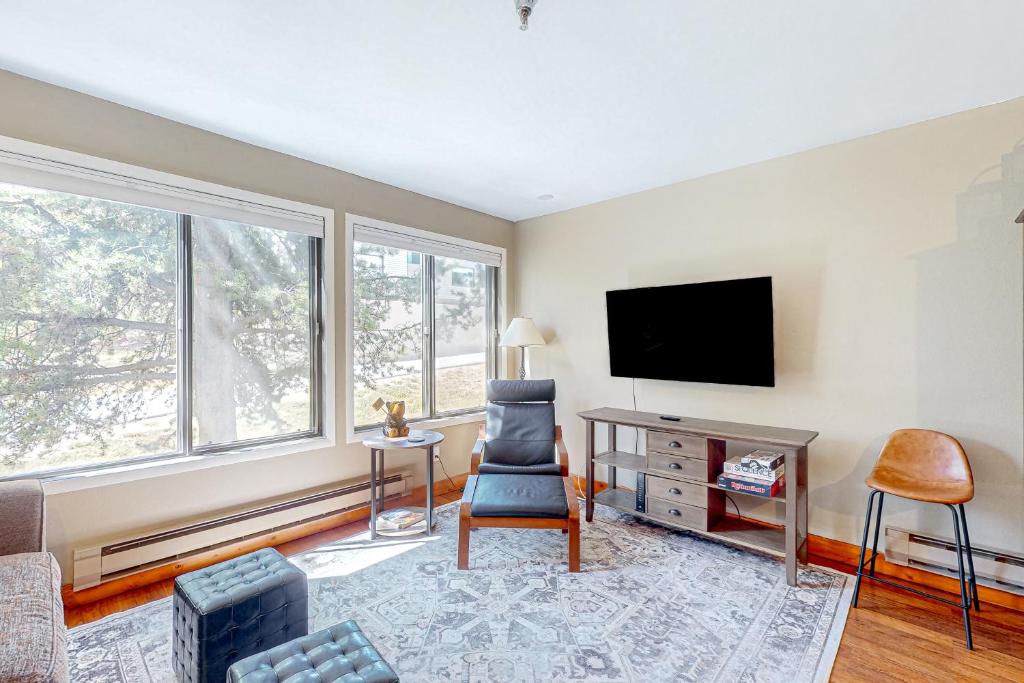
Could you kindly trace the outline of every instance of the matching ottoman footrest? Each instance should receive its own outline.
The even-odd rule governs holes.
[[[263,549],[225,562],[179,576],[175,581],[173,604],[174,630],[172,665],[177,679],[183,683],[223,683],[229,666],[236,661],[306,634],[308,629],[308,602],[306,575],[273,549]]]
[[[398,683],[399,678],[368,640],[354,621],[348,621],[296,639],[240,661],[230,667],[227,678],[228,683],[328,683],[336,681],[347,683]]]

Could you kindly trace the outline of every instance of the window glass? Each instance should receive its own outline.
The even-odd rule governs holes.
[[[435,403],[438,414],[481,407],[485,404],[485,383],[487,376],[487,362],[488,344],[486,266],[470,261],[445,257],[434,257],[435,365]]]
[[[406,401],[406,418],[424,417],[423,392],[424,383],[423,372],[423,273],[421,254],[407,250],[375,245],[356,241],[353,247],[353,406],[356,426],[363,426],[383,422],[383,413],[374,410],[372,404],[379,396],[389,401],[402,400]]]
[[[301,234],[197,216],[192,219],[192,327],[193,445],[202,446],[308,431],[313,429],[311,315],[311,238]]]
[[[176,293],[177,214],[170,212],[69,194],[0,183],[0,476],[178,451]]]

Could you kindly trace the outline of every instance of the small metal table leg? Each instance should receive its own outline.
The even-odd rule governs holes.
[[[377,484],[377,453],[376,449],[371,449],[370,478],[370,485],[369,489],[370,493],[370,540],[376,540],[377,504],[376,496]]]
[[[435,450],[433,445],[426,449],[427,451],[426,484],[427,488],[426,493],[426,509],[425,513],[426,521],[426,536],[432,536],[433,514],[433,485],[434,479],[433,470],[434,456]]]

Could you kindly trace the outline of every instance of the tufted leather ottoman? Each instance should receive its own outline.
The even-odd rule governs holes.
[[[307,589],[305,574],[273,549],[262,549],[255,552],[177,577],[175,581],[173,605],[174,609],[173,670],[181,683],[223,683],[229,666],[236,661],[306,634],[308,628]]]
[[[330,683],[336,681],[347,683],[398,683],[399,678],[368,640],[354,621],[348,621],[294,640],[238,662],[229,668],[227,683]]]

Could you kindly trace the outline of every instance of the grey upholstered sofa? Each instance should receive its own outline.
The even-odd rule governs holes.
[[[66,639],[61,593],[61,574],[55,558],[45,550],[44,496],[39,481],[0,482],[0,681],[17,681],[21,683],[68,682]]]

